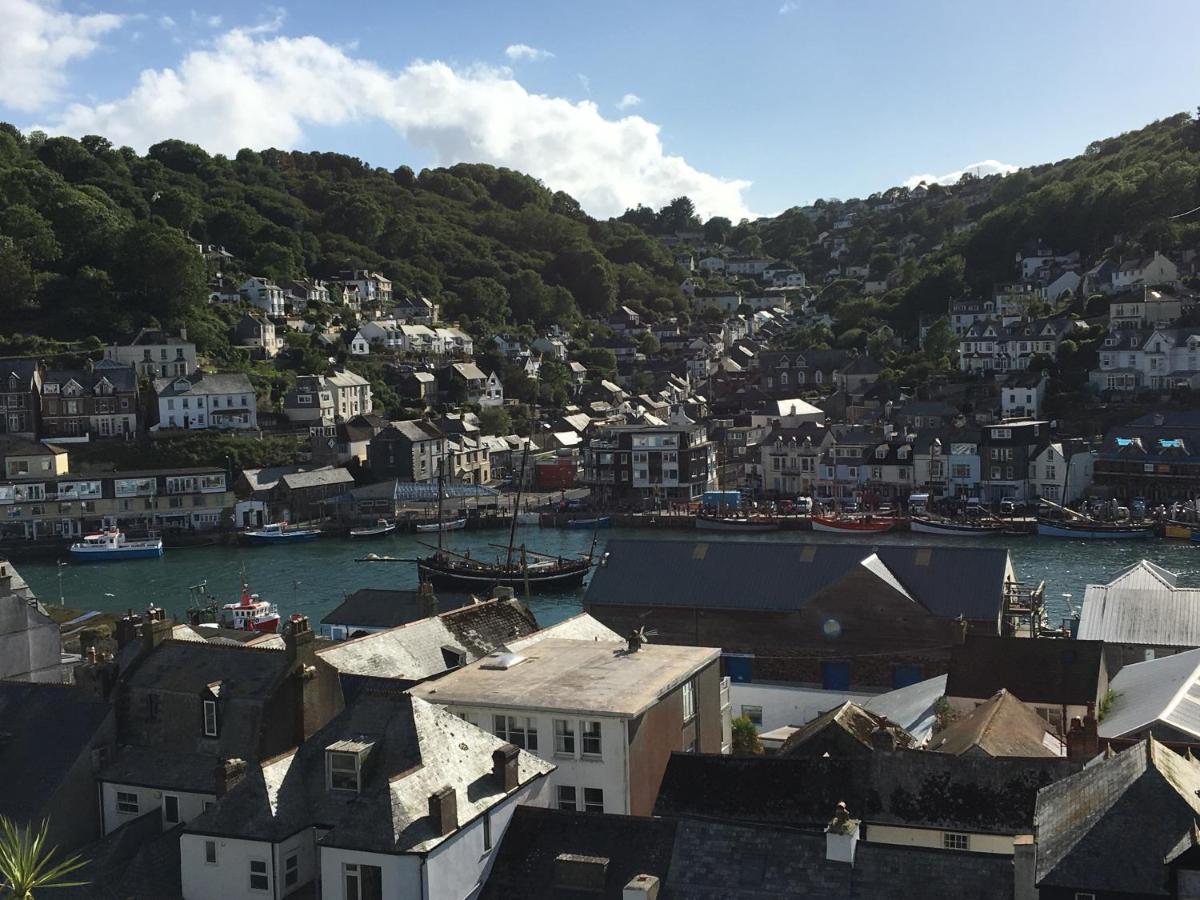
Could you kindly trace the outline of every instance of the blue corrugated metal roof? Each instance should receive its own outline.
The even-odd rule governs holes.
[[[716,541],[635,540],[609,540],[604,562],[595,569],[585,597],[585,605],[665,606],[779,611],[794,610],[874,553],[912,596],[937,616],[995,621],[1003,607],[1004,581],[1009,552],[1003,548],[923,547],[891,545]]]

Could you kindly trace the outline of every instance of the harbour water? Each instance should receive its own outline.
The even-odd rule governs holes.
[[[282,613],[303,612],[316,622],[351,592],[364,587],[407,589],[416,587],[416,566],[411,563],[363,563],[354,561],[370,552],[409,559],[430,552],[415,535],[398,535],[371,542],[329,539],[287,546],[213,547],[168,550],[162,558],[91,565],[57,565],[54,561],[13,559],[42,602],[82,609],[121,612],[155,604],[180,617],[188,605],[190,587],[207,581],[207,589],[224,603],[237,599],[243,566],[252,591],[277,604]],[[1056,625],[1069,614],[1065,593],[1078,608],[1087,584],[1100,582],[1143,557],[1180,574],[1181,584],[1200,586],[1200,544],[1158,540],[1099,541],[1046,539],[1032,536],[1005,538],[1019,579],[1030,583],[1045,582],[1049,622]],[[854,542],[866,550],[877,544],[987,546],[991,539],[895,534],[862,538],[806,532],[785,532],[752,535],[704,534],[703,540],[745,540],[778,542],[780,553],[796,552],[796,544]],[[589,530],[519,527],[517,541],[541,552],[574,557],[588,551],[593,538]],[[504,553],[494,545],[507,541],[504,530],[446,534],[447,546],[481,559]],[[583,589],[556,595],[534,596],[530,604],[544,624],[551,624],[580,610]],[[612,538],[696,540],[693,532],[615,530],[598,532],[597,554]]]

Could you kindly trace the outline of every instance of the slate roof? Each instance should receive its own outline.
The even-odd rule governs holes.
[[[1107,585],[1087,585],[1078,630],[1078,638],[1139,645],[1177,647],[1200,647],[1200,588],[1180,588],[1174,574],[1146,560],[1142,560],[1118,573]]]
[[[100,381],[106,379],[117,392],[135,392],[137,387],[137,377],[132,366],[116,364],[88,372],[84,370],[48,370],[43,377],[43,385],[50,384],[64,385],[73,380],[87,393],[94,393]]]
[[[1063,755],[1061,741],[1047,734],[1046,722],[1012,693],[1002,690],[967,715],[953,722],[930,739],[926,750],[956,755],[979,751],[993,757],[1057,757]]]
[[[866,710],[885,717],[903,727],[921,744],[933,731],[937,716],[936,711],[937,702],[945,693],[946,675],[939,675],[905,687],[892,690],[860,701],[861,706]]]
[[[277,842],[315,824],[328,829],[319,842],[326,846],[381,853],[427,853],[446,840],[435,829],[429,814],[429,798],[446,785],[456,790],[457,820],[464,825],[508,796],[493,774],[492,753],[506,743],[441,708],[399,692],[364,691],[355,702],[295,750],[249,768],[245,776],[216,806],[184,826],[188,832]],[[345,739],[371,745],[359,793],[332,791],[327,787],[326,748]],[[519,787],[550,773],[555,766],[524,751],[518,751]]]
[[[201,372],[186,376],[180,376],[156,378],[153,383],[154,393],[160,397],[171,397],[196,394],[247,394],[254,395],[254,390],[247,375],[240,373],[206,373]],[[187,382],[188,386],[177,388],[175,383]]]
[[[47,814],[46,806],[70,770],[83,755],[111,712],[111,707],[106,703],[86,698],[73,687],[58,684],[0,681],[0,729],[7,735],[0,743],[0,772],[4,772],[4,786],[0,793],[0,814],[22,822],[38,821]]]
[[[280,481],[291,490],[299,490],[332,485],[354,484],[354,478],[345,468],[326,467],[302,472],[289,473],[281,476]]]
[[[878,731],[886,731],[893,737],[898,746],[912,748],[915,743],[912,737],[901,727],[851,701],[847,701],[822,714],[790,735],[779,750],[780,755],[804,755],[807,745],[832,730],[839,730],[867,750],[873,750],[872,736]]]
[[[901,900],[958,900],[967,896],[981,900],[1009,900],[1013,893],[1012,859],[999,854],[980,854],[859,842],[853,866],[826,860],[825,837],[818,831],[805,831],[681,817],[651,819],[616,815],[594,816],[521,806],[515,812],[482,893],[483,900],[509,900],[546,898],[620,900],[623,886],[639,873],[660,878],[659,900],[761,900],[765,898],[811,898],[815,900]],[[565,889],[555,883],[555,858],[561,854],[576,854],[608,861],[603,888],[590,892]]]
[[[30,385],[38,368],[38,360],[30,358],[9,358],[0,360],[0,374],[6,379],[11,375],[15,375],[25,388]]]
[[[1110,758],[1100,759],[1074,775],[1048,787],[1038,795],[1036,814],[1037,857],[1036,880],[1037,886],[1140,896],[1171,894],[1164,860],[1193,828],[1200,815],[1200,765],[1149,739]]]
[[[962,757],[917,750],[900,751],[833,758],[793,756],[725,756],[717,754],[673,753],[666,768],[654,811],[655,815],[689,815],[795,827],[825,827],[837,802],[845,802],[855,817],[869,823],[999,834],[1029,833],[1038,789],[1079,770],[1082,763],[1076,760]]]
[[[1004,580],[1009,561],[1007,549],[992,547],[920,547],[889,545],[804,543],[804,553],[794,545],[749,541],[643,540],[610,539],[603,561],[594,571],[584,599],[585,608],[595,605],[614,605],[774,611],[796,609],[874,554],[902,589],[938,617],[996,621],[1003,607]]]
[[[156,808],[126,823],[101,839],[81,849],[78,854],[88,863],[78,875],[86,884],[71,888],[55,888],[54,897],[70,900],[127,900],[131,898],[155,898],[159,900],[172,900],[183,897],[181,879],[179,839],[180,827],[163,832],[161,810]]]
[[[419,591],[362,588],[347,596],[344,601],[328,613],[320,620],[322,624],[352,625],[379,628],[392,628],[425,618],[424,601]],[[464,593],[437,592],[436,596],[438,610],[442,612],[460,608],[472,602],[472,595]]]
[[[1007,689],[1029,703],[1081,705],[1097,701],[1103,666],[1103,644],[1099,641],[1040,639],[968,635],[964,643],[952,649],[946,690],[947,696],[981,699],[990,698],[1002,689]]]

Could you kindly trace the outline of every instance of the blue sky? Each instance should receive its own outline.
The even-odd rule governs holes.
[[[147,0],[0,0],[9,33],[0,56],[0,117],[21,126],[77,135],[94,131],[139,148],[175,135],[227,154],[242,146],[337,150],[386,167],[480,161],[521,169],[576,195],[593,214],[608,215],[641,201],[656,206],[687,192],[704,214],[765,215],[821,197],[863,196],[919,176],[942,176],[987,160],[1018,167],[1073,156],[1091,142],[1200,104],[1200,55],[1194,51],[1200,5],[1191,0],[1142,3],[1084,2],[1024,3],[744,0],[738,4],[693,2],[521,3],[484,2],[194,3]]]

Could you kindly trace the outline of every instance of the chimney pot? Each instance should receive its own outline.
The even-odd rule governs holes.
[[[660,886],[660,880],[657,876],[646,874],[638,874],[625,885],[622,894],[622,900],[654,900],[658,897]]]
[[[519,750],[514,744],[506,743],[492,753],[493,765],[493,775],[506,793],[515,790],[519,784],[519,770],[518,766]]]
[[[456,789],[450,786],[444,786],[429,797],[429,813],[432,820],[435,833],[440,836],[448,835],[458,827],[457,802]]]
[[[222,797],[238,783],[242,780],[246,771],[246,762],[238,758],[230,758],[218,763],[214,772],[216,785],[215,794],[218,799]]]

